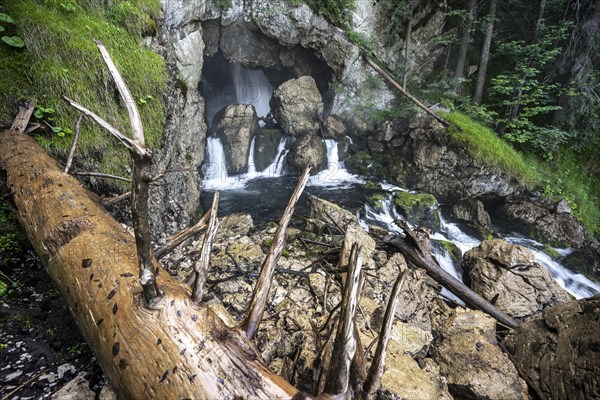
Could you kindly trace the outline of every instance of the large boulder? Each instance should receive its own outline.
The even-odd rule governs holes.
[[[401,214],[411,223],[415,225],[437,230],[439,229],[440,225],[439,211],[437,205],[437,200],[431,194],[423,193],[412,193],[403,191],[399,191],[394,194],[394,200],[397,211]]]
[[[327,134],[332,138],[338,141],[345,137],[347,133],[347,129],[344,123],[341,118],[335,115],[330,115],[325,122],[325,126]]]
[[[288,172],[293,175],[300,174],[306,166],[312,167],[311,174],[315,174],[326,167],[327,163],[327,149],[325,143],[316,135],[311,133],[307,133],[297,139],[291,147],[286,159],[286,163]]]
[[[278,147],[282,136],[281,132],[277,129],[263,129],[257,134],[256,138],[254,152],[254,159],[256,170],[261,171],[265,170],[274,160],[277,154]]]
[[[450,393],[456,398],[465,399],[496,399],[500,400],[509,399],[529,399],[527,385],[519,376],[516,368],[496,343],[495,319],[479,311],[472,311],[458,308],[452,314],[439,329],[437,343],[432,349],[435,360],[439,363],[441,373],[446,377]]]
[[[545,308],[565,302],[570,298],[568,292],[558,285],[547,270],[534,260],[534,252],[520,245],[514,245],[498,239],[483,241],[480,246],[469,251],[463,256],[463,270],[468,276],[471,288],[489,301],[494,303],[499,309],[516,318],[525,318],[536,314]]]
[[[313,195],[308,195],[308,216],[310,220],[320,221],[333,226],[339,226],[340,229],[345,230],[349,225],[358,223],[358,217],[352,213],[333,203]]]
[[[585,246],[575,250],[562,260],[562,264],[571,270],[585,275],[594,281],[600,282],[600,246],[597,242],[588,246]]]
[[[323,113],[323,101],[314,79],[310,76],[302,76],[302,77],[285,82],[276,89],[271,99],[270,104],[278,123],[286,134],[296,136],[316,133],[319,128],[319,122]]]
[[[218,136],[222,139],[225,155],[227,167],[228,174],[237,174],[246,172],[250,145],[252,138],[255,136],[259,129],[257,114],[253,106],[248,104],[229,105],[221,112],[217,116],[217,125],[216,129]]]
[[[530,199],[525,199],[519,198],[511,199],[500,207],[499,212],[505,219],[524,230],[538,240],[554,246],[565,247],[580,247],[587,243],[590,238],[589,233],[584,225],[580,222],[571,214],[564,212],[565,208],[559,204],[554,204],[541,197],[534,197]]]
[[[600,398],[600,294],[588,299],[568,302],[555,307],[545,309],[541,315],[523,324],[513,331],[506,339],[506,348],[516,359],[528,375],[548,397],[554,400],[578,400]]]

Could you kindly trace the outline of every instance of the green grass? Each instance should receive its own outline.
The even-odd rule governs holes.
[[[167,83],[166,65],[162,57],[140,45],[142,35],[153,33],[156,28],[153,21],[160,11],[159,0],[113,0],[106,9],[102,0],[5,0],[0,9],[14,18],[17,32],[25,41],[26,47],[20,51],[0,44],[0,119],[7,120],[14,118],[17,102],[35,98],[39,106],[55,108],[54,120],[50,124],[74,130],[78,114],[60,98],[66,95],[100,115],[126,134],[130,133],[127,113],[96,47],[93,38],[100,40],[107,48],[122,74],[136,100],[153,98],[140,107],[147,143],[152,149],[160,145],[165,119],[162,97]],[[84,118],[78,153],[78,160],[94,160],[102,172],[122,175],[129,164],[129,156],[108,133]],[[55,156],[65,157],[72,143],[72,134],[62,138],[51,134],[37,135],[38,141]]]
[[[449,121],[452,124],[449,130],[450,137],[454,142],[464,146],[468,154],[477,159],[501,170],[520,180],[526,186],[533,187],[541,183],[541,178],[536,168],[527,162],[522,154],[513,148],[510,144],[498,137],[494,131],[482,125],[465,115],[455,111],[448,113],[440,113],[442,117]]]
[[[532,153],[524,155],[513,148],[510,144],[498,137],[494,131],[484,126],[461,113],[453,112],[440,114],[452,124],[449,132],[451,140],[465,147],[468,154],[485,163],[498,168],[516,178],[524,185],[532,189],[536,188],[541,190],[552,199],[557,201],[564,198],[570,203],[573,210],[573,215],[586,225],[593,234],[600,232],[600,178],[598,172],[588,171],[582,166],[588,165],[585,161],[586,155],[577,155],[574,151],[564,148],[558,162],[553,165]]]

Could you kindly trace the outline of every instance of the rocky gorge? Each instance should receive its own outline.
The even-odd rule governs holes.
[[[255,281],[295,177],[307,166],[314,168],[295,220],[287,231],[288,243],[276,271],[265,319],[256,337],[256,348],[270,369],[307,393],[318,393],[323,386],[342,293],[343,272],[353,243],[362,245],[365,281],[356,318],[363,368],[372,360],[391,286],[401,272],[407,274],[395,317],[379,399],[463,399],[594,398],[600,396],[598,353],[600,257],[598,241],[573,214],[567,200],[553,201],[515,176],[468,153],[463,145],[452,138],[450,128],[420,110],[382,118],[373,115],[398,105],[398,96],[366,62],[360,49],[343,30],[305,4],[288,1],[232,0],[230,7],[219,8],[214,1],[162,0],[162,12],[156,35],[144,38],[145,45],[165,57],[170,82],[164,97],[167,118],[161,145],[155,152],[153,171],[192,170],[192,174],[169,174],[150,191],[150,219],[154,241],[159,244],[207,210],[216,191],[221,192],[220,227],[213,247],[209,277],[210,304],[231,327],[241,321]],[[443,269],[521,324],[512,331],[482,311],[474,310],[385,243],[386,234],[402,235],[394,219],[405,219],[423,238],[433,258]],[[425,1],[417,15],[412,39],[420,45],[411,48],[415,81],[425,81],[445,54],[436,40],[444,27],[444,18],[435,1]],[[354,31],[383,38],[371,51],[389,68],[398,68],[396,55],[405,44],[394,35],[382,16],[386,9],[377,2],[358,0],[352,24]],[[188,280],[201,238],[190,240],[163,261],[167,271],[182,281]],[[127,223],[126,213],[118,205],[112,211]]]

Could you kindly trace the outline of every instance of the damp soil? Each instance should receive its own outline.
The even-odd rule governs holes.
[[[50,398],[54,393],[79,374],[83,374],[90,383],[90,388],[98,393],[104,384],[104,377],[92,353],[80,333],[70,312],[65,305],[46,271],[33,251],[29,248],[21,256],[0,260],[3,273],[14,282],[7,293],[0,300],[0,399],[41,399]]]

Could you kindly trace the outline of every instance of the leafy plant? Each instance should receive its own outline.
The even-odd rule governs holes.
[[[1,39],[4,43],[12,47],[19,48],[23,48],[25,45],[25,43],[21,37],[17,36],[2,36]],[[15,20],[9,15],[4,13],[0,13],[0,22],[10,24],[14,24]],[[7,29],[2,25],[0,25],[0,33]]]

